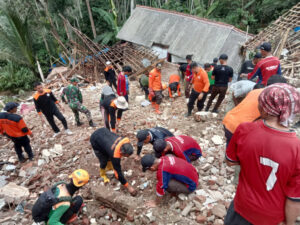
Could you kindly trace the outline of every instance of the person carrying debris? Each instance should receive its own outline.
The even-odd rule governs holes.
[[[191,83],[193,76],[192,67],[191,69],[191,64],[193,63],[192,59],[193,55],[187,55],[186,58],[186,60],[188,64],[186,68],[185,77],[185,84],[184,82],[185,90],[185,97],[188,99],[190,96],[191,88],[192,84]]]
[[[129,98],[128,99],[129,89],[129,85],[128,74],[129,76],[132,72],[132,68],[129,66],[125,66],[122,68],[122,72],[119,73],[117,83],[117,94],[120,96],[124,96],[127,102],[128,102]]]
[[[178,135],[180,136],[169,137],[163,140],[164,139],[159,139],[154,142],[153,147],[153,148],[155,152],[155,156],[158,158],[167,154],[174,154],[175,156],[185,160],[188,162],[194,161],[198,159],[198,158],[202,156],[202,152],[200,147],[196,140],[195,140],[191,137],[183,135]]]
[[[42,112],[55,133],[53,137],[55,137],[59,134],[60,130],[55,123],[54,118],[55,115],[62,123],[64,127],[66,134],[71,135],[72,133],[68,128],[67,122],[65,118],[59,110],[56,105],[57,105],[63,110],[62,106],[59,103],[59,102],[53,94],[50,89],[44,89],[42,84],[40,82],[36,82],[35,84],[34,82],[34,88],[36,92],[33,96],[35,106],[39,116],[40,116],[43,125],[45,122],[42,116]]]
[[[79,112],[84,113],[86,116],[90,126],[93,127],[95,126],[92,119],[90,111],[84,106],[82,104],[83,101],[81,92],[79,88],[78,87],[79,79],[75,77],[74,77],[70,79],[71,84],[65,88],[64,88],[62,93],[61,96],[62,101],[67,104],[67,102],[69,106],[73,112],[75,117],[75,121],[77,125],[77,126],[81,126],[82,124],[80,121]],[[67,101],[66,102],[65,95],[67,99]]]
[[[115,176],[120,182],[123,186],[127,188],[127,189],[131,195],[135,195],[136,191],[126,180],[123,175],[121,167],[121,158],[125,157],[129,157],[133,152],[133,148],[128,138],[123,138],[110,131],[106,128],[97,129],[91,136],[90,142],[95,153],[100,163],[100,175],[104,180],[104,184],[110,181],[106,175],[106,170],[114,170]]]
[[[104,72],[105,80],[109,82],[110,87],[114,86],[115,88],[116,89],[117,89],[117,85],[116,80],[117,82],[116,75],[116,74],[114,70],[110,61],[107,61],[106,64],[106,69],[105,67]]]
[[[162,127],[156,127],[154,128],[146,129],[138,131],[136,137],[138,139],[137,148],[137,155],[136,159],[139,159],[139,156],[141,152],[143,145],[146,144],[150,143],[153,145],[154,142],[159,139],[164,139],[168,137],[173,137],[174,135],[168,130]]]
[[[30,140],[27,135],[29,135],[33,138],[33,135],[31,131],[26,125],[22,117],[21,116],[16,114],[17,110],[18,104],[14,102],[9,102],[5,105],[4,110],[7,112],[4,112],[0,113],[0,134],[1,134],[7,137],[13,141],[14,143],[15,152],[17,153],[18,158],[21,163],[25,162],[25,159],[22,152],[22,147],[23,147],[28,156],[29,160],[32,161],[34,157],[30,143]]]
[[[172,98],[173,98],[172,92],[176,93],[177,91],[177,95],[180,96],[181,96],[180,89],[180,76],[176,74],[174,74],[169,77],[169,86],[168,91],[169,89],[169,97]]]
[[[215,82],[214,86],[212,89],[211,95],[207,104],[205,111],[208,111],[214,99],[218,96],[218,100],[213,109],[212,112],[217,113],[219,112],[218,109],[225,97],[228,87],[228,83],[231,82],[233,75],[233,71],[232,67],[228,66],[227,63],[228,57],[226,54],[222,54],[219,58],[219,60],[221,65],[217,65],[214,69],[212,75],[212,79],[216,81]]]
[[[146,203],[146,206],[151,207],[155,207],[160,204],[165,193],[167,191],[170,193],[178,194],[182,193],[189,194],[195,191],[198,185],[198,181],[199,177],[197,171],[193,165],[182,159],[171,155],[160,157],[162,158],[156,159],[152,154],[147,154],[141,159],[141,163],[143,168],[143,172],[147,171],[145,170],[157,171],[157,179],[156,190],[157,196],[155,200],[150,202]]]
[[[197,62],[193,62],[190,66],[194,74],[193,78],[191,82],[193,86],[191,94],[189,98],[189,101],[187,105],[188,111],[186,115],[186,117],[187,117],[191,116],[192,110],[193,110],[195,101],[197,100],[197,107],[199,112],[203,109],[204,105],[209,89],[210,84],[209,81],[208,76],[205,70],[198,66]]]
[[[226,160],[228,166],[241,165],[241,170],[236,195],[228,210],[225,220],[225,225],[238,224],[282,224],[293,225],[300,214],[300,163],[300,141],[295,132],[288,127],[291,123],[294,116],[300,112],[300,93],[293,87],[287,84],[279,83],[266,87],[259,96],[259,109],[262,119],[255,122],[243,123],[237,128],[232,138],[226,151]]]
[[[148,99],[149,91],[149,77],[147,75],[143,74],[142,74],[140,79],[139,80],[140,86],[144,92],[145,93],[145,97],[146,101]]]
[[[262,83],[263,85],[267,85],[267,82],[270,77],[276,74],[282,75],[281,74],[281,68],[280,61],[277,57],[273,56],[272,55],[271,50],[272,48],[270,43],[266,42],[264,42],[260,47],[262,57],[263,57],[256,65],[254,69],[251,73],[248,73],[248,79],[251,80],[256,79],[254,78],[258,77],[258,83]]]
[[[69,176],[70,180],[69,184],[63,181],[57,183],[53,186],[47,191],[41,194],[37,201],[35,203],[32,209],[32,214],[33,220],[37,223],[44,222],[48,225],[61,225],[74,222],[78,218],[77,215],[81,210],[84,206],[83,200],[81,196],[72,197],[74,194],[86,184],[88,183],[89,179],[89,175],[87,171],[82,169],[77,169]]]
[[[163,86],[162,88],[161,75],[162,64],[160,63],[158,63],[154,69],[149,73],[149,99],[151,102],[152,103],[152,107],[154,107],[157,114],[161,114],[160,110],[159,109],[159,105],[161,104],[163,97],[162,92]]]
[[[115,133],[116,133],[124,111],[129,108],[128,107],[128,103],[124,97],[122,96],[117,97],[114,95],[108,95],[101,103],[102,111],[101,109],[103,119],[105,124],[105,127]]]

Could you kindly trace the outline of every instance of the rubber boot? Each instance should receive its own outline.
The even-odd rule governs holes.
[[[155,109],[156,102],[155,104],[155,102],[151,102],[153,110],[154,109]]]
[[[111,161],[108,161],[107,165],[105,169],[106,172],[109,171],[115,170],[114,169]]]
[[[157,104],[155,104],[155,112],[158,114],[162,114],[159,109],[159,105]]]
[[[105,183],[106,183],[110,182],[109,178],[106,176],[106,172],[105,169],[100,169],[100,177],[103,178],[104,182]]]
[[[83,125],[83,122],[82,124],[79,120],[76,124],[78,127]]]

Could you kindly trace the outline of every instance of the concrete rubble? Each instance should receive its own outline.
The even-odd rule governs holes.
[[[135,135],[138,130],[158,126],[166,127],[176,135],[184,134],[191,136],[197,140],[203,151],[203,157],[197,161],[193,163],[199,174],[199,185],[195,193],[188,196],[182,195],[175,197],[167,194],[161,206],[157,208],[147,209],[145,203],[155,198],[156,174],[149,171],[142,173],[140,163],[134,160],[135,154],[131,157],[122,159],[122,169],[127,179],[139,193],[134,197],[129,195],[114,177],[113,172],[109,177],[111,182],[105,185],[99,175],[99,163],[93,152],[89,142],[90,136],[96,128],[90,128],[85,117],[81,113],[81,121],[85,124],[79,128],[75,126],[74,115],[67,105],[64,105],[66,119],[73,134],[68,136],[63,133],[52,139],[53,133],[49,126],[42,127],[39,117],[35,111],[26,111],[24,118],[29,127],[33,130],[34,136],[31,140],[36,159],[32,162],[28,161],[23,164],[18,163],[13,147],[13,143],[4,138],[4,145],[0,145],[1,160],[9,164],[0,165],[0,220],[10,217],[2,225],[25,224],[33,224],[31,217],[31,208],[39,195],[57,181],[63,180],[68,181],[68,175],[78,168],[86,169],[90,174],[90,183],[78,193],[85,199],[86,208],[76,224],[115,224],[135,225],[146,224],[158,225],[169,224],[199,224],[216,225],[223,224],[223,219],[235,193],[236,187],[233,183],[234,169],[226,166],[224,162],[225,141],[222,120],[225,114],[224,110],[226,103],[223,104],[219,114],[204,112],[197,113],[201,122],[197,123],[194,117],[185,118],[184,115],[187,111],[184,97],[175,98],[172,102],[165,98],[161,106],[163,115],[156,115],[151,106],[142,107],[141,103],[145,100],[143,91],[139,88],[138,81],[130,81],[129,111],[124,112],[118,131],[120,135],[129,137],[136,150],[136,143]],[[98,128],[103,126],[103,121],[99,109],[99,103],[102,84],[90,85],[81,88],[83,95],[83,104],[89,109]],[[26,199],[24,207],[24,214],[15,211],[16,206]],[[163,68],[163,74],[174,74],[174,69],[169,65]],[[152,152],[152,145],[144,145],[142,155]],[[53,89],[54,94],[58,97],[60,89]],[[57,121],[58,126],[63,130],[61,123]],[[32,106],[32,102],[26,102],[28,106]],[[169,81],[166,75],[164,82]],[[167,89],[163,94],[167,96]],[[11,204],[10,208],[4,205]]]

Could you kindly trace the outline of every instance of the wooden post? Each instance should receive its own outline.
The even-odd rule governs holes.
[[[96,38],[97,34],[96,36],[96,31],[93,18],[92,15],[91,9],[90,7],[89,0],[86,0],[86,3],[88,11],[89,16],[92,29],[93,35],[94,38]]]

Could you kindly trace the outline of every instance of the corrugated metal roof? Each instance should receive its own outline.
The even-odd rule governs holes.
[[[228,64],[233,67],[236,72],[238,70],[242,61],[242,57],[239,55],[241,46],[246,42],[247,34],[231,25],[211,21],[193,16],[175,12],[147,7],[137,6],[133,13],[121,29],[117,36],[119,39],[150,47],[154,44],[160,44],[169,47],[168,52],[180,58],[184,58],[188,54],[194,54],[194,60],[202,64],[208,62],[212,62],[213,57],[218,57],[220,54],[225,53],[229,56]]]

